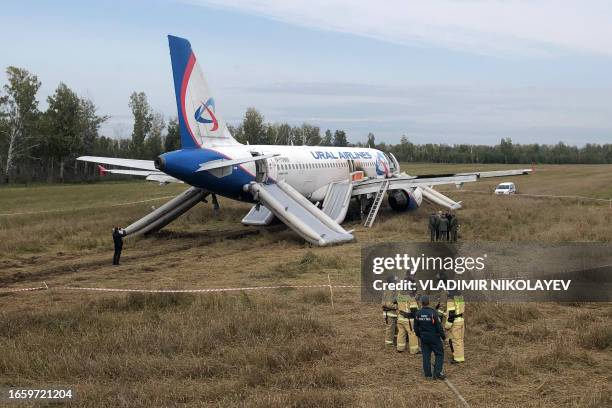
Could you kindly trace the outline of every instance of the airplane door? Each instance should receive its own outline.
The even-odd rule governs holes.
[[[355,167],[354,160],[350,159],[352,160],[348,160],[348,165],[349,173],[353,173],[355,171]]]
[[[391,153],[389,151],[388,156],[390,159],[389,161],[390,165],[390,169],[392,174],[398,174],[400,170],[400,166],[398,161],[395,156]]]
[[[268,169],[267,159],[264,159],[255,161],[256,173],[256,182],[263,183],[267,182],[269,174]],[[251,151],[251,155],[254,157],[262,155],[262,153],[255,151]]]

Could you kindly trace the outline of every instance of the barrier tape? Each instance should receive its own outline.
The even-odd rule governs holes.
[[[454,394],[463,407],[468,408],[470,408],[470,406],[463,396],[462,396],[452,382],[446,378],[444,381],[448,387]]]
[[[0,294],[5,293],[9,293],[26,292],[37,291],[50,289],[48,287],[42,286],[40,287],[27,288],[11,289],[0,289]]]
[[[361,288],[361,285],[331,285],[327,284],[315,285],[288,285],[268,286],[246,287],[220,288],[190,289],[142,289],[120,288],[108,288],[86,287],[65,286],[49,287],[45,282],[43,286],[30,288],[8,289],[0,289],[0,293],[6,293],[27,292],[43,290],[59,290],[82,291],[105,292],[142,293],[200,293],[221,292],[242,291],[265,290],[276,289],[293,288],[297,289],[304,288]]]
[[[176,196],[164,196],[162,197],[157,197],[149,199],[122,203],[110,204],[106,206],[95,206],[75,208],[59,209],[54,209],[38,211],[23,212],[9,213],[0,213],[0,216],[8,216],[27,215],[31,215],[49,213],[62,212],[79,211],[93,209],[98,209],[112,207],[117,207],[137,204],[167,199],[175,197]]]

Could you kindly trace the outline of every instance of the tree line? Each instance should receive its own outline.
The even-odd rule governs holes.
[[[179,125],[176,118],[167,119],[151,107],[144,92],[132,92],[128,102],[133,118],[131,138],[113,138],[99,134],[100,127],[110,116],[98,114],[98,109],[90,99],[79,96],[64,83],[59,84],[52,95],[47,98],[47,108],[44,112],[39,110],[36,96],[41,84],[37,76],[24,69],[10,66],[6,70],[7,80],[0,95],[0,183],[38,181],[59,182],[92,179],[96,177],[96,166],[74,160],[81,155],[89,155],[144,159],[153,159],[161,153],[180,149]],[[374,133],[368,134],[366,141],[351,144],[343,129],[321,131],[319,127],[306,123],[296,127],[286,123],[268,123],[256,108],[248,108],[240,124],[228,127],[239,143],[262,144],[372,147],[392,153],[402,162],[469,163],[506,163],[595,164],[612,163],[612,144],[588,144],[580,147],[559,143],[555,145],[533,144],[514,144],[510,138],[502,138],[498,145],[440,144],[414,144],[404,134],[398,144],[377,143]]]
[[[152,109],[144,92],[133,92],[128,102],[134,121],[131,139],[118,139],[99,134],[100,127],[110,116],[98,114],[98,109],[92,100],[78,95],[64,83],[60,83],[52,94],[47,99],[47,108],[44,112],[39,109],[39,102],[36,96],[42,84],[37,76],[22,68],[10,66],[6,69],[7,83],[3,85],[0,97],[0,182],[6,183],[13,182],[46,181],[51,182],[78,181],[95,178],[97,171],[95,166],[74,160],[80,155],[89,155],[144,159],[151,159],[164,152],[178,149],[180,145],[177,119],[171,119],[166,123],[163,115]]]

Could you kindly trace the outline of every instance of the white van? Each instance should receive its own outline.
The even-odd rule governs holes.
[[[495,189],[494,194],[499,195],[505,195],[514,194],[517,192],[515,184],[512,182],[503,182],[498,185]]]

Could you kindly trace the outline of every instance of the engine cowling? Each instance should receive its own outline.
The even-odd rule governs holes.
[[[419,191],[415,191],[419,189],[410,192],[398,189],[389,191],[388,196],[388,202],[390,207],[394,210],[400,212],[417,209],[420,205],[422,201],[422,197]]]

